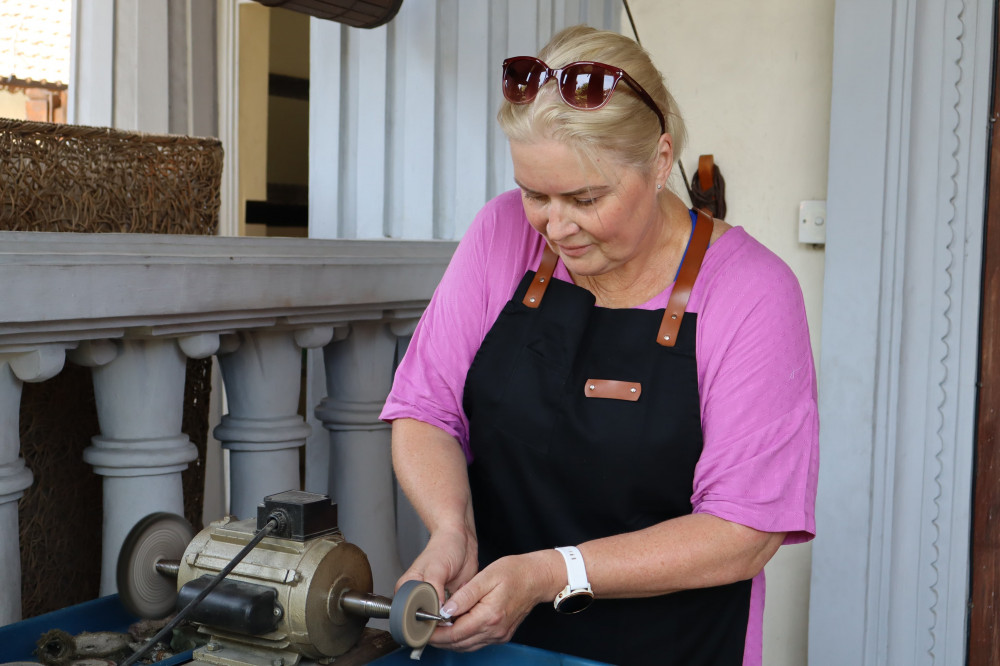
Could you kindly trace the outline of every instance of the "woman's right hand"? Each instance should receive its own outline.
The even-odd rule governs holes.
[[[403,573],[396,585],[397,590],[405,582],[409,580],[425,581],[433,585],[438,592],[440,603],[444,603],[448,596],[456,591],[478,572],[478,546],[475,533],[468,529],[440,530],[431,535],[427,545],[408,570]]]

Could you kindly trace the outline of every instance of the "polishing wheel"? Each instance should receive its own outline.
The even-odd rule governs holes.
[[[389,618],[390,630],[393,637],[398,643],[414,648],[421,648],[427,644],[438,623],[431,621],[423,621],[417,618],[418,610],[439,616],[439,599],[435,588],[427,582],[411,580],[401,585],[392,602]]]
[[[161,512],[148,515],[137,523],[128,534],[119,553],[116,578],[119,596],[124,606],[132,613],[143,618],[158,619],[167,616],[174,610],[178,594],[176,578],[157,572],[157,563],[179,561],[195,534],[192,525],[182,517],[171,513]]]

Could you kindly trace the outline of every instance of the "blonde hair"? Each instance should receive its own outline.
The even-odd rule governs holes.
[[[531,103],[515,105],[504,99],[497,117],[500,127],[511,141],[556,140],[571,145],[593,160],[597,153],[609,155],[622,164],[644,171],[651,169],[656,159],[660,129],[659,121],[655,114],[624,80],[619,82],[609,102],[600,110],[579,110],[569,106],[561,98],[555,85],[545,84]],[[554,70],[576,61],[597,61],[623,69],[645,89],[664,115],[667,133],[672,135],[675,160],[681,153],[686,136],[685,128],[676,103],[664,84],[662,75],[653,64],[647,52],[634,41],[617,33],[599,30],[580,24],[558,32],[537,56]]]

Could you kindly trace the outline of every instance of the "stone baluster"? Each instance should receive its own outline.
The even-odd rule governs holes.
[[[164,511],[184,515],[181,473],[198,455],[197,449],[181,431],[186,367],[186,356],[175,339],[126,339],[119,341],[99,341],[84,343],[69,356],[73,362],[92,368],[96,403],[101,434],[93,438],[83,457],[103,478],[103,512],[102,565],[100,595],[116,592],[115,574],[118,554],[126,536],[135,523],[150,513]]]
[[[330,495],[338,503],[339,523],[345,537],[366,551],[373,573],[375,592],[390,596],[402,569],[399,559],[395,529],[395,484],[392,471],[389,427],[378,418],[392,382],[396,337],[385,322],[354,322],[348,331],[339,329],[335,341],[324,349],[327,395],[316,409],[316,414],[330,434]]]
[[[333,337],[333,327],[316,327],[295,331],[271,329],[248,331],[223,336],[218,355],[227,397],[228,411],[214,431],[215,436],[230,453],[230,513],[242,519],[255,516],[257,506],[266,495],[301,487],[298,448],[303,446],[312,429],[298,412],[302,370],[302,349],[323,346]]]
[[[19,412],[23,382],[35,382],[47,380],[62,370],[65,360],[65,345],[47,345],[28,350],[0,350],[0,626],[18,621],[21,616],[21,572],[20,561],[18,501],[33,482],[33,475],[20,457]]]

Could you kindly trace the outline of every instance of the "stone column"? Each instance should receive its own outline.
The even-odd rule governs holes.
[[[51,378],[62,369],[65,358],[65,346],[47,345],[31,350],[0,352],[0,536],[0,587],[0,626],[18,621],[21,616],[21,576],[19,538],[18,501],[33,482],[33,475],[20,457],[19,422],[20,399],[24,381],[35,382]]]
[[[103,521],[101,595],[116,592],[115,574],[118,554],[125,537],[135,523],[150,513],[164,511],[184,515],[181,473],[198,454],[196,448],[181,431],[186,365],[186,357],[174,339],[127,339],[119,342],[99,341],[82,344],[70,357],[74,362],[92,368],[100,432],[84,452],[84,458],[103,478]]]
[[[298,411],[302,371],[302,348],[321,346],[331,339],[333,332],[331,326],[294,331],[265,329],[223,336],[218,356],[226,391],[228,410],[213,434],[230,453],[230,513],[242,519],[255,516],[257,506],[264,496],[291,489],[300,489],[299,449],[312,431]]]
[[[327,396],[316,409],[316,414],[330,434],[330,495],[338,504],[339,522],[346,539],[362,548],[367,554],[373,573],[375,593],[392,595],[395,583],[402,571],[397,550],[395,526],[395,484],[391,467],[390,428],[378,418],[392,382],[396,337],[385,322],[357,322],[351,324],[349,331],[338,331],[337,341],[324,348],[327,388]]]

